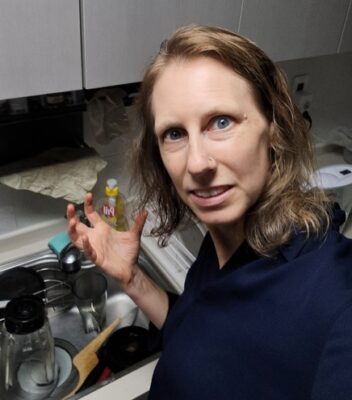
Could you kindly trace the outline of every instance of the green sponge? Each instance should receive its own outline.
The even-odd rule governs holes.
[[[67,232],[65,231],[66,232],[61,232],[57,234],[50,239],[48,243],[48,246],[59,258],[62,252],[62,251],[66,249],[71,243],[70,237],[69,236]]]

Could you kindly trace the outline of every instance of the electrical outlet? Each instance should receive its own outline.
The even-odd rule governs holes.
[[[301,74],[303,75],[298,75],[294,77],[292,87],[292,91],[294,95],[297,92],[307,91],[307,88],[309,80],[309,75],[307,74]]]
[[[301,74],[303,75],[298,75],[293,79],[292,90],[293,96],[296,103],[301,112],[308,111],[310,107],[313,100],[313,94],[307,91],[307,89],[309,78],[309,74]]]

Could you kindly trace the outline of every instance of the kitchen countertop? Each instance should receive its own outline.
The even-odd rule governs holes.
[[[156,358],[135,369],[131,366],[132,371],[127,373],[113,381],[82,397],[78,397],[86,400],[117,400],[115,399],[124,400],[140,400],[145,399],[149,390],[152,377],[158,358]]]
[[[66,231],[67,227],[67,222],[65,218],[59,218],[50,220],[36,224],[4,234],[0,235],[0,263],[4,263],[41,251],[48,249],[47,243],[50,238],[59,232]]]

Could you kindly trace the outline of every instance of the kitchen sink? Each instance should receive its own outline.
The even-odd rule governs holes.
[[[70,307],[70,299],[67,295],[62,305],[59,297],[57,302],[58,306],[49,306],[48,309],[49,320],[54,338],[61,338],[68,341],[78,349],[82,348],[92,340],[98,334],[94,333],[85,333],[78,309],[74,304],[74,299]],[[107,326],[117,318],[121,321],[117,329],[127,326],[133,325],[148,328],[148,321],[142,312],[135,304],[128,295],[121,291],[116,281],[104,274],[107,279],[108,285],[108,293],[106,307],[106,319],[103,328]],[[81,273],[86,272],[82,269]],[[92,267],[94,270],[98,267]]]
[[[63,344],[67,343],[71,350],[69,351],[71,358],[87,345],[90,341],[96,337],[97,333],[85,333],[79,312],[70,289],[70,283],[79,275],[86,272],[87,269],[99,270],[102,273],[99,268],[87,261],[83,261],[81,270],[75,274],[65,274],[60,270],[57,257],[50,251],[46,251],[0,266],[0,273],[16,267],[23,267],[33,269],[42,275],[46,285],[47,313],[52,332],[56,343]],[[116,281],[105,274],[108,283],[106,311],[106,320],[103,329],[116,319],[120,319],[120,323],[116,329],[120,329],[127,326],[136,326],[148,329],[149,321],[128,295],[123,292]],[[57,397],[52,397],[58,399],[66,393],[61,390],[61,394]],[[71,389],[74,384],[72,379],[77,378],[77,371],[76,376],[71,379]],[[138,260],[143,264],[146,260]],[[74,398],[80,398],[79,393]],[[89,391],[93,390],[92,386]]]

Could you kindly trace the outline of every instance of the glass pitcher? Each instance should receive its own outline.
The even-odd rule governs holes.
[[[22,296],[12,299],[7,305],[5,311],[5,320],[2,329],[1,337],[0,384],[0,398],[8,400],[23,399],[38,400],[47,398],[57,385],[58,373],[55,362],[55,351],[54,342],[46,315],[45,308],[42,300],[35,296]]]

